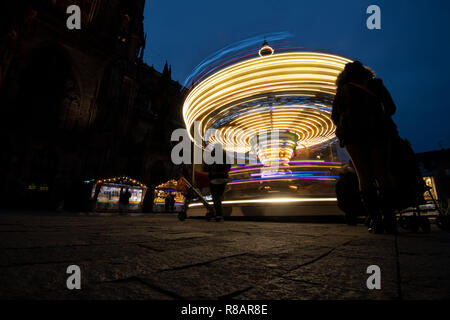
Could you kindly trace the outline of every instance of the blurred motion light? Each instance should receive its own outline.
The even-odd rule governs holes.
[[[331,119],[331,109],[336,89],[335,81],[338,75],[351,60],[335,55],[312,52],[287,52],[275,54],[273,49],[265,42],[259,52],[259,56],[236,63],[214,73],[202,81],[191,90],[184,103],[183,110],[183,117],[191,139],[195,142],[193,136],[198,136],[207,144],[221,144],[227,151],[244,153],[255,150],[260,161],[265,164],[276,162],[286,163],[290,160],[295,150],[306,148],[327,142],[335,137],[335,126]],[[277,133],[275,140],[270,138],[273,132]],[[194,121],[200,125],[194,127]],[[269,139],[263,139],[264,133]]]

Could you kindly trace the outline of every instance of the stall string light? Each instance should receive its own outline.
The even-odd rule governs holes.
[[[121,177],[109,178],[101,179],[97,180],[96,184],[109,183],[113,183],[124,184],[131,183],[137,186],[146,187],[144,184],[138,181],[127,176],[125,176]]]

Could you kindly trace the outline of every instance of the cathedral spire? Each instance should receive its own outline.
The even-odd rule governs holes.
[[[143,59],[146,46],[147,38],[147,33],[145,33],[144,36],[143,42],[141,47],[140,50],[139,59],[142,63],[143,61]]]
[[[166,60],[162,74],[162,76],[166,78],[171,79],[171,68],[168,64],[167,60]]]

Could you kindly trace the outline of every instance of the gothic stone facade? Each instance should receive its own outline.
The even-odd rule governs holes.
[[[65,198],[66,207],[78,209],[83,180],[127,175],[153,186],[172,176],[175,170],[170,161],[170,134],[175,128],[182,127],[181,114],[182,97],[180,85],[172,80],[167,65],[162,73],[145,64],[142,59],[145,46],[145,36],[143,30],[143,13],[145,0],[58,0],[20,1],[2,1],[0,45],[0,188],[1,206],[20,206],[50,208]],[[82,30],[67,30],[67,7],[73,4],[80,5],[82,16]]]

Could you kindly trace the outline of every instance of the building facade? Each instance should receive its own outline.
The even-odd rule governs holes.
[[[420,153],[416,154],[416,157],[420,165],[421,172],[424,177],[433,177],[436,188],[436,194],[440,202],[443,207],[448,207],[450,203],[450,149],[441,149],[443,150],[438,150]]]
[[[171,71],[167,63],[162,73],[142,62],[146,39],[143,29],[143,16],[145,0],[69,0],[41,0],[37,1],[2,1],[2,25],[0,37],[0,148],[0,195],[3,207],[23,207],[51,209],[62,203],[68,208],[79,209],[83,186],[83,181],[123,175],[133,177],[152,187],[171,177],[176,169],[170,160],[170,135],[173,130],[183,126],[181,114],[182,99],[181,86],[171,79]],[[74,4],[81,8],[81,30],[69,30],[66,25],[67,7]]]

